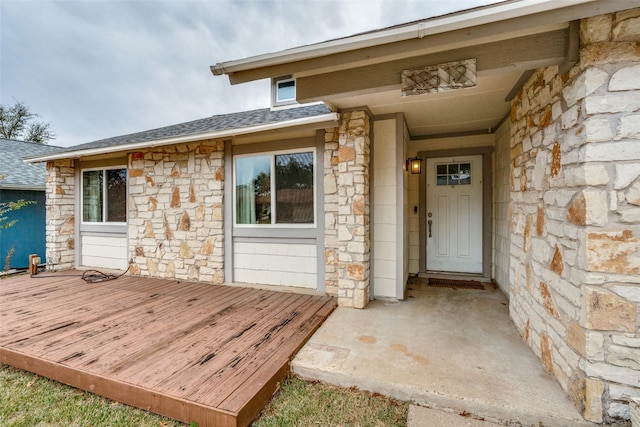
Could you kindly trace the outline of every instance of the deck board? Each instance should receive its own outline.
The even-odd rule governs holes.
[[[207,284],[125,276],[112,281],[88,284],[80,279],[81,271],[68,271],[34,277],[20,276],[0,280],[0,362],[18,367],[124,403],[187,422],[193,421],[202,426],[240,426],[249,424],[264,406],[289,370],[289,360],[334,309],[337,303],[333,298]]]

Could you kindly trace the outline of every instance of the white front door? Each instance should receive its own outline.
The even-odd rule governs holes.
[[[427,179],[427,224],[426,231],[427,271],[435,271],[470,273],[482,273],[483,262],[482,249],[483,224],[482,213],[482,155],[427,159],[426,167]]]

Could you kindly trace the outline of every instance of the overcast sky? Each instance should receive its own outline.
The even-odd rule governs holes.
[[[0,104],[10,105],[17,101],[23,102],[50,124],[57,137],[51,145],[68,146],[206,117],[212,115],[269,107],[269,81],[230,86],[227,76],[214,77],[208,68],[212,64],[285,49],[496,2],[499,0],[336,0],[168,1],[131,0],[127,1],[52,1],[0,0]]]

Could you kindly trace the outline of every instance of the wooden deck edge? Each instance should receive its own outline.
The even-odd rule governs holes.
[[[319,329],[338,306],[337,300],[330,299],[321,307],[318,310],[309,320],[313,319],[315,317],[321,317],[321,322],[316,322],[313,328],[310,328],[306,336],[302,339],[300,343],[294,350],[290,357],[291,361],[295,356],[313,335]]]
[[[316,323],[314,327],[310,329],[302,341],[295,349],[289,358],[282,365],[270,380],[264,384],[262,388],[253,397],[249,402],[247,402],[239,412],[237,418],[238,422],[238,426],[248,426],[259,414],[265,407],[279,388],[279,384],[287,378],[291,371],[290,366],[290,362],[311,337],[337,307],[337,301],[331,299],[320,308],[309,320],[318,316],[322,317],[322,321]]]
[[[52,361],[29,355],[0,346],[0,363],[12,366],[107,398],[122,403],[161,415],[187,423],[194,421],[201,427],[236,427],[240,425],[248,425],[254,418],[249,419],[245,424],[238,424],[239,414],[235,414],[228,411],[203,405],[183,399],[160,394],[148,389],[69,367]],[[283,379],[287,375],[289,367],[287,362]],[[242,419],[247,419],[245,414]]]
[[[263,386],[244,406],[237,415],[237,425],[240,427],[244,427],[250,425],[252,421],[254,421],[280,387],[280,383],[286,379],[290,372],[290,365],[289,360],[286,360],[270,380],[266,382]]]

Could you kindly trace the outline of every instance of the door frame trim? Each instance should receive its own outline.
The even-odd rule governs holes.
[[[451,157],[478,155],[482,156],[483,175],[482,196],[483,227],[482,234],[482,255],[483,263],[482,276],[491,280],[492,237],[492,155],[494,149],[492,146],[482,147],[426,151],[419,151],[417,154],[426,164],[426,159],[430,158]],[[427,173],[420,174],[419,185],[419,271],[422,274],[429,272],[426,268],[427,263],[426,256],[426,205]]]

